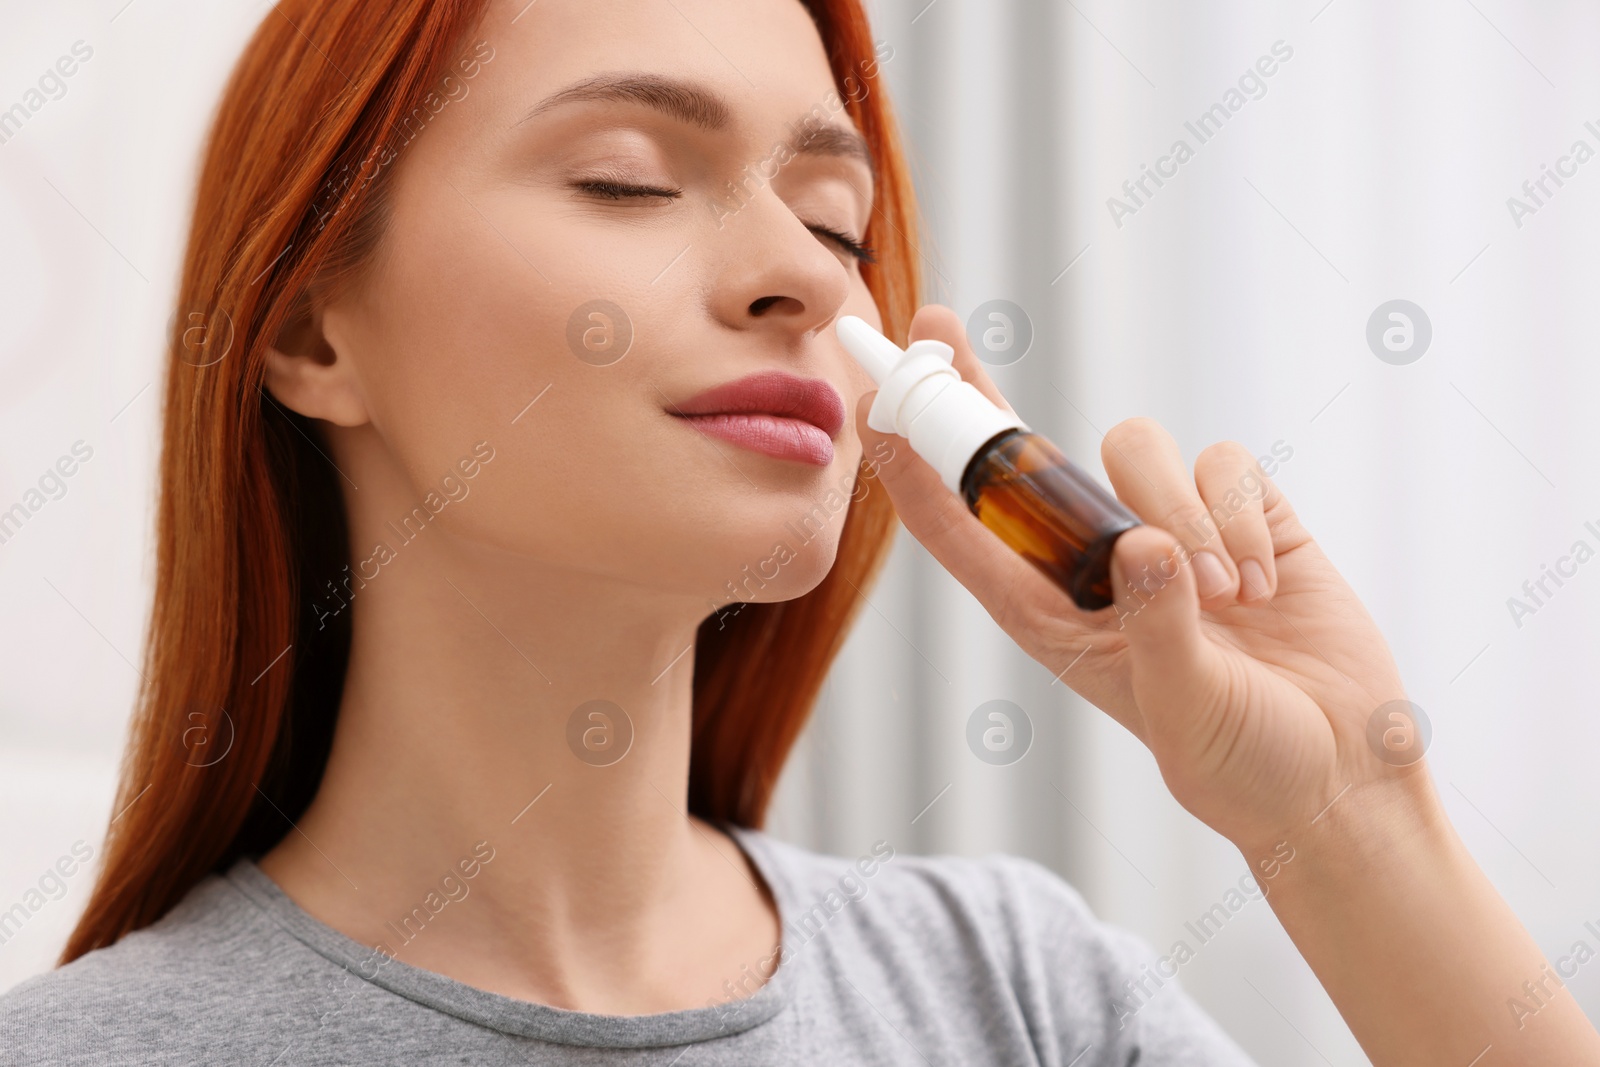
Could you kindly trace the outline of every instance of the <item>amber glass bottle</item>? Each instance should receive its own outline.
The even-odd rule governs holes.
[[[840,341],[880,385],[867,417],[870,428],[906,437],[914,451],[936,469],[946,487],[959,494],[981,523],[1058,585],[1081,609],[1094,610],[1113,604],[1110,574],[1111,550],[1118,535],[1140,523],[1138,518],[1084,471],[1070,462],[1051,441],[1033,432],[1015,413],[998,407],[954,370],[952,346],[935,340],[919,340],[902,350],[859,317],[843,316],[835,328]]]
[[[1139,524],[1139,519],[1057,449],[1048,439],[1018,427],[1004,431],[979,449],[968,464],[961,480],[961,496],[978,519],[1004,542],[1063,589],[1080,609],[1093,610],[1113,604],[1110,573],[1111,550],[1119,534]]]

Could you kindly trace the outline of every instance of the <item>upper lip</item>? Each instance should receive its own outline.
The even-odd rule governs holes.
[[[744,413],[751,414],[767,414],[798,419],[816,425],[832,438],[836,438],[845,421],[845,406],[837,390],[824,380],[802,378],[777,369],[755,373],[711,388],[675,405],[672,413],[683,416]]]

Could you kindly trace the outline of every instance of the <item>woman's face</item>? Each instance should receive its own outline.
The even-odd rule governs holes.
[[[334,433],[391,463],[415,498],[461,482],[459,462],[484,441],[494,456],[438,516],[452,536],[534,560],[711,600],[782,600],[809,591],[831,567],[862,449],[854,427],[855,402],[873,383],[838,344],[831,326],[841,313],[881,322],[853,252],[821,228],[862,240],[874,189],[813,22],[798,0],[593,0],[535,3],[496,3],[428,110],[392,140],[393,211],[372,271],[358,287],[323,310],[323,335],[354,370],[370,425]],[[837,428],[786,427],[802,443],[799,458],[782,458],[720,437],[713,423],[673,413],[706,390],[767,370],[818,380],[838,395]],[[793,152],[798,122],[811,117],[832,130]],[[351,509],[375,509],[372,494],[348,493]]]

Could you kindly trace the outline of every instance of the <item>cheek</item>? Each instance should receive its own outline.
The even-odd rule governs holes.
[[[494,216],[504,240],[475,215],[442,220],[437,214],[420,226],[391,228],[384,264],[354,314],[351,331],[375,428],[393,460],[419,494],[435,486],[478,441],[488,441],[496,457],[468,482],[470,495],[441,514],[454,534],[548,561],[663,575],[684,569],[686,535],[709,547],[716,531],[705,529],[706,457],[684,462],[683,428],[665,415],[659,383],[668,383],[705,331],[693,335],[698,303],[663,279],[652,289],[638,241],[610,249],[603,239],[569,243],[558,224],[540,240],[531,222],[515,227]]]
[[[450,213],[451,198],[429,205],[399,200],[382,268],[361,311],[362,343],[379,371],[363,377],[378,428],[398,452],[420,442],[424,453],[457,448],[457,438],[496,440],[556,428],[567,431],[544,443],[575,451],[614,427],[624,396],[639,391],[646,331],[636,325],[654,314],[624,273],[607,265],[630,262],[625,255],[571,241],[559,226],[543,227],[489,198],[477,210],[446,189],[460,211]]]

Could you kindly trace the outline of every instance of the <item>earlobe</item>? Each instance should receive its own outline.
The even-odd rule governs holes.
[[[312,309],[308,298],[302,297],[265,355],[265,386],[279,403],[301,415],[348,427],[365,425],[370,419],[351,354],[346,346],[328,337],[328,318],[321,309]]]

